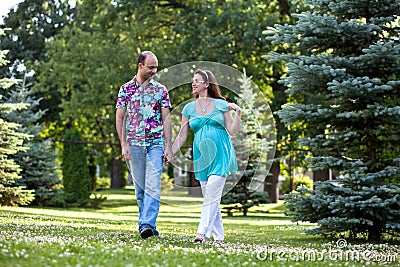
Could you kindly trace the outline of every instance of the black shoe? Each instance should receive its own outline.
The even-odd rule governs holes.
[[[146,239],[154,235],[154,233],[152,229],[150,228],[146,228],[148,227],[141,229],[140,234],[141,238]]]
[[[155,229],[153,229],[154,236],[159,236],[159,232]]]

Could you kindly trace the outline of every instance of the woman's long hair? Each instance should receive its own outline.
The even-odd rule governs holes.
[[[200,74],[207,83],[209,83],[209,85],[207,89],[208,91],[208,95],[213,98],[216,98],[226,100],[226,98],[222,96],[221,91],[214,75],[211,71],[198,69],[198,70],[195,71],[195,74]],[[198,94],[194,94],[194,97],[197,98],[200,96]]]

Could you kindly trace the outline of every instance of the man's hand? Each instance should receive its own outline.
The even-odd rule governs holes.
[[[171,147],[167,147],[164,152],[163,157],[166,163],[167,162],[169,164],[173,163],[174,159],[174,157],[172,153],[172,149]]]
[[[132,158],[131,155],[129,148],[129,146],[123,146],[121,147],[122,151],[122,158],[125,160],[130,160]]]

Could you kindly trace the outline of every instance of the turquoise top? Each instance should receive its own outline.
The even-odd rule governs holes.
[[[182,114],[189,119],[189,126],[194,131],[193,154],[195,178],[201,181],[207,181],[210,175],[216,175],[226,177],[233,172],[237,172],[238,168],[236,158],[236,154],[229,135],[225,127],[224,113],[228,112],[227,102],[221,99],[214,99],[214,108],[212,112],[204,116],[197,113],[195,105],[197,104],[197,99],[185,105],[183,109]]]

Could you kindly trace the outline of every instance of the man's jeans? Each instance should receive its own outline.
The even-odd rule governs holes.
[[[139,232],[143,227],[148,226],[155,230],[156,230],[156,221],[158,216],[160,203],[161,180],[163,161],[163,157],[164,149],[163,145],[155,145],[151,146],[130,146],[130,150],[132,158],[129,162],[129,168],[134,180],[135,190],[139,211],[139,220],[138,218]]]

